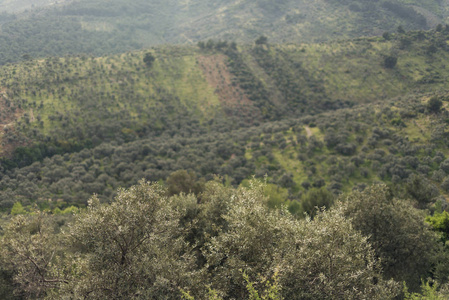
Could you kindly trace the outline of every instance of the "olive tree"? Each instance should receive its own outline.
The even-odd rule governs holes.
[[[414,290],[420,286],[421,279],[431,268],[436,248],[436,238],[434,234],[424,222],[425,216],[424,212],[414,208],[410,201],[394,198],[388,187],[384,185],[375,185],[366,189],[362,192],[354,191],[344,199],[345,214],[351,221],[355,229],[365,235],[375,251],[376,257],[380,258],[385,277],[405,282]]]
[[[18,296],[28,298],[43,298],[50,291],[68,283],[68,270],[61,267],[64,255],[62,244],[57,240],[61,237],[56,234],[54,224],[48,214],[41,212],[36,212],[31,215],[20,215],[13,217],[7,226],[0,242],[0,260],[4,270],[9,272],[12,276],[12,280],[15,288],[14,293]]]
[[[366,238],[352,228],[351,222],[345,218],[341,207],[320,213],[313,219],[297,220],[286,210],[270,210],[264,205],[263,186],[253,183],[250,188],[239,188],[231,197],[232,203],[228,212],[223,215],[227,225],[220,234],[206,243],[203,249],[213,287],[225,298],[245,299],[249,296],[246,286],[247,278],[252,282],[257,282],[259,277],[270,278],[276,275],[281,287],[281,294],[287,299],[387,299],[395,296],[396,286],[393,282],[386,283],[382,280],[380,268],[373,251]]]
[[[172,204],[166,194],[166,190],[159,185],[141,181],[139,185],[134,186],[127,190],[121,189],[114,201],[109,205],[101,205],[96,197],[90,198],[87,210],[76,217],[74,224],[70,226],[68,233],[68,240],[77,258],[77,269],[66,291],[79,297],[85,297],[93,299],[122,299],[129,298],[156,299],[179,299],[180,288],[195,286],[194,282],[197,275],[193,267],[194,260],[190,252],[190,248],[184,241],[178,223],[180,213]]]

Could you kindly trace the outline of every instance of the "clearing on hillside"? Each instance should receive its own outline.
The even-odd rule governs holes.
[[[227,56],[220,54],[216,55],[207,55],[198,56],[197,60],[200,67],[203,72],[208,84],[214,88],[215,92],[218,96],[221,103],[227,114],[239,117],[250,123],[255,120],[261,120],[262,117],[259,110],[254,105],[252,101],[248,97],[243,89],[239,85],[236,78],[228,69],[226,62]]]

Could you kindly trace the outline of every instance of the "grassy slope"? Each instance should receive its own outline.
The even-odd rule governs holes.
[[[85,136],[94,130],[97,122],[108,124],[118,122],[122,129],[129,127],[134,131],[145,125],[151,120],[161,121],[156,112],[160,110],[168,111],[165,117],[176,119],[181,111],[186,112],[201,123],[209,121],[220,113],[219,102],[213,88],[207,85],[204,75],[197,65],[195,53],[188,49],[160,48],[154,52],[158,59],[150,69],[142,62],[144,53],[131,53],[103,58],[51,58],[3,68],[2,85],[7,87],[13,102],[26,99],[21,111],[22,115],[19,122],[25,132],[38,131],[45,136],[56,133],[67,139],[77,138],[66,127],[77,126]],[[113,139],[114,133],[105,134]]]
[[[141,139],[118,145],[114,142],[106,142],[96,147],[67,155],[57,155],[27,167],[13,169],[0,178],[0,209],[8,209],[15,201],[20,201],[25,205],[36,202],[42,207],[64,207],[72,204],[83,205],[91,193],[98,193],[104,201],[110,200],[116,187],[133,185],[143,177],[149,180],[163,180],[172,172],[181,169],[193,170],[198,176],[210,179],[213,174],[218,174],[236,184],[254,175],[259,178],[267,177],[270,187],[269,196],[273,199],[288,199],[294,201],[289,203],[294,206],[311,187],[325,186],[336,193],[349,191],[353,188],[381,181],[404,187],[410,174],[418,174],[432,181],[426,185],[434,185],[439,188],[444,179],[448,178],[445,171],[440,170],[440,163],[449,156],[447,148],[449,112],[434,114],[426,110],[427,101],[433,94],[412,94],[387,101],[319,114],[313,117],[295,118],[272,122],[267,122],[262,125],[219,133],[215,131],[191,137],[165,136]],[[354,144],[353,152],[346,154],[327,144],[327,136],[344,133],[341,144]],[[448,94],[441,95],[447,110]],[[445,194],[445,188],[440,188],[441,193]]]
[[[13,146],[27,145],[29,149],[41,149],[29,154],[21,152],[16,156],[18,165],[30,165],[33,160],[56,154],[73,153],[74,161],[86,160],[86,166],[91,164],[82,149],[104,145],[127,147],[129,152],[148,153],[144,146],[149,143],[152,155],[162,162],[153,162],[147,174],[151,180],[163,178],[178,168],[194,169],[201,176],[210,176],[210,172],[235,177],[232,182],[237,183],[252,173],[262,176],[267,172],[274,183],[279,183],[285,174],[291,174],[295,187],[289,191],[294,196],[307,191],[301,184],[306,181],[313,184],[322,179],[328,184],[337,186],[339,190],[349,190],[354,185],[383,179],[389,181],[395,171],[381,171],[385,161],[377,162],[376,156],[364,160],[361,166],[350,167],[350,177],[339,173],[339,168],[350,165],[352,155],[377,155],[376,150],[384,150],[384,156],[392,155],[401,158],[405,152],[394,153],[387,142],[371,142],[375,127],[391,130],[386,139],[395,141],[395,134],[408,140],[418,147],[429,145],[436,125],[445,127],[445,121],[422,112],[412,116],[400,112],[406,107],[411,111],[422,109],[432,94],[445,92],[444,83],[449,74],[443,63],[449,56],[444,45],[447,32],[429,32],[418,40],[413,32],[406,35],[399,35],[388,41],[372,38],[324,44],[315,44],[244,47],[237,51],[200,50],[193,47],[161,47],[149,50],[156,59],[151,68],[144,65],[143,58],[147,51],[97,58],[83,56],[37,60],[1,68],[2,105],[9,108],[2,111],[2,150],[10,151]],[[343,155],[334,148],[322,145],[329,127],[347,132],[345,143],[356,144],[355,154]],[[396,68],[388,69],[383,66],[383,56],[393,54],[399,58]],[[98,166],[100,170],[119,168],[121,158],[117,156],[115,162],[105,161]],[[113,186],[134,184],[132,176],[125,180],[118,170]],[[242,101],[250,109],[248,114],[236,114],[231,108]],[[354,108],[333,112],[339,100],[348,101]],[[267,104],[256,96],[276,86],[279,91],[267,93]],[[406,37],[412,41],[408,49],[400,49],[400,41]],[[144,155],[129,164],[138,170],[142,159],[151,159]],[[270,105],[282,115],[266,109],[265,119],[255,119]],[[432,158],[437,148],[447,156],[449,152],[437,144],[430,152]],[[215,161],[217,165],[210,169],[201,165],[207,161]],[[170,151],[160,149],[164,143],[173,144]],[[103,150],[92,150],[96,157],[102,157]],[[412,155],[424,159],[423,149]],[[433,44],[439,45],[429,55],[428,48]],[[218,147],[207,155],[200,151]],[[192,144],[192,152],[180,146]],[[431,164],[431,171],[438,170],[438,164]],[[241,125],[252,127],[235,131]],[[227,149],[233,142],[237,150]],[[427,94],[413,96],[418,90]],[[406,127],[395,125],[399,119]],[[43,165],[52,164],[52,160],[45,160]],[[46,184],[40,183],[40,189],[47,189]],[[336,120],[350,120],[347,125]],[[133,175],[144,176],[141,170]],[[317,117],[306,116],[313,111]],[[188,140],[179,142],[180,135]],[[378,101],[378,106],[372,106],[372,101]],[[281,120],[270,124],[269,119]],[[71,168],[69,155],[67,169]],[[224,65],[227,56],[229,66]],[[231,63],[238,60],[238,66]]]
[[[251,58],[255,57],[262,66],[265,72],[264,76],[271,78],[274,84],[264,84],[268,89],[276,86],[284,92],[289,89],[293,89],[305,95],[311,105],[316,105],[323,102],[340,100],[352,102],[353,104],[366,103],[377,99],[388,98],[414,91],[436,91],[445,89],[445,83],[449,74],[445,66],[449,56],[447,49],[447,32],[434,32],[425,34],[417,32],[412,32],[403,35],[397,35],[391,40],[386,40],[382,38],[367,38],[341,42],[296,45],[290,44],[285,45],[263,46],[264,51],[254,51],[254,47],[243,49],[244,56],[248,65],[252,64]],[[398,58],[397,66],[390,69],[385,67],[384,62],[386,56],[393,56]],[[403,40],[408,40],[410,44],[406,47],[402,47]],[[436,45],[433,54],[427,49],[432,45]],[[286,95],[281,101],[293,100],[291,95],[289,99]]]
[[[162,47],[151,50],[156,59],[152,67],[148,68],[143,62],[144,51],[99,58],[85,57],[51,58],[3,67],[0,71],[2,75],[1,84],[6,90],[13,104],[21,107],[13,116],[22,115],[17,131],[25,133],[30,137],[33,130],[38,132],[38,136],[63,135],[65,139],[81,138],[66,128],[76,126],[86,137],[95,127],[95,122],[110,123],[117,122],[120,130],[126,128],[137,131],[153,122],[162,127],[182,112],[188,114],[200,123],[206,123],[224,113],[218,107],[225,107],[227,102],[249,101],[255,112],[243,117],[249,119],[260,113],[265,115],[268,119],[299,116],[406,94],[416,91],[444,91],[449,72],[444,63],[449,59],[446,40],[449,33],[432,31],[425,34],[418,39],[416,32],[396,36],[388,42],[382,38],[370,38],[341,42],[314,44],[244,47],[237,51],[228,51],[228,60],[238,60],[238,64],[227,67],[222,63],[227,57],[216,51],[203,51],[190,47]],[[399,59],[397,65],[390,69],[384,66],[384,56],[393,55]],[[153,112],[161,110],[168,114],[168,120],[162,121],[159,114]],[[404,38],[410,40],[410,45],[405,49],[401,49],[401,42]],[[110,140],[117,136],[112,132],[104,132]],[[432,53],[428,53],[428,46],[437,45]],[[228,90],[223,97],[221,90]]]
[[[278,184],[277,191],[268,193],[275,200],[278,194],[289,194],[290,199],[297,199],[297,195],[306,194],[309,188],[305,184],[312,186],[323,179],[328,189],[338,192],[348,192],[355,188],[381,181],[396,185],[405,190],[407,179],[413,173],[428,179],[426,187],[434,186],[447,198],[447,189],[442,186],[443,179],[447,179],[447,173],[440,170],[440,162],[448,157],[447,141],[448,103],[444,102],[444,114],[433,114],[426,112],[425,107],[433,94],[416,94],[381,102],[376,105],[371,104],[318,115],[312,119],[304,119],[300,126],[286,127],[282,130],[271,133],[272,137],[278,136],[276,144],[267,147],[273,156],[270,162],[263,156],[255,157],[254,153],[267,150],[264,140],[260,143],[248,143],[247,149],[256,166],[256,174],[265,169],[270,183]],[[354,153],[349,155],[341,153],[333,147],[326,146],[325,136],[331,130],[349,132],[349,137],[343,141],[356,145]],[[311,136],[306,138],[307,134],[305,129],[310,122],[319,126],[314,128]],[[282,177],[288,173],[294,182],[284,187]],[[310,148],[312,138],[321,144],[316,148]],[[388,134],[379,138],[378,133],[379,129]],[[403,121],[401,126],[395,125],[397,120]],[[279,139],[280,132],[286,143]],[[278,172],[268,171],[278,168]],[[447,95],[442,97],[447,100]]]

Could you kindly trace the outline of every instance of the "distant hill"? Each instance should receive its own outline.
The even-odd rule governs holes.
[[[448,6],[446,1],[429,0],[423,1],[370,1],[354,0],[336,1],[332,0],[302,1],[287,0],[279,1],[258,0],[254,1],[226,1],[202,0],[184,1],[131,1],[115,0],[101,1],[95,0],[69,2],[59,2],[55,5],[49,1],[33,2],[37,6],[43,6],[27,12],[14,15],[4,14],[0,16],[0,64],[17,61],[28,57],[63,56],[69,54],[83,53],[97,55],[117,53],[163,44],[194,44],[202,40],[219,39],[241,43],[253,43],[259,36],[265,35],[271,43],[300,42],[317,42],[366,36],[380,35],[386,31],[393,32],[400,26],[406,30],[429,29],[443,22],[448,15]],[[4,11],[9,12],[29,7],[30,1],[17,2],[2,1]]]
[[[39,8],[66,3],[72,0],[16,0],[0,0],[0,12],[6,12],[11,13],[22,12],[26,10],[31,10]]]

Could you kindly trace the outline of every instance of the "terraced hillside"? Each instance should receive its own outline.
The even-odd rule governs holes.
[[[185,1],[63,0],[0,0],[0,299],[112,298],[221,299],[360,299],[448,299],[449,274],[449,146],[449,25],[443,25],[449,14],[447,0],[279,0],[193,0]]]
[[[445,66],[448,56],[447,45],[448,31],[412,32],[393,36],[388,40],[381,38],[369,38],[340,43],[271,46],[267,44],[241,47],[223,42],[208,43],[199,47],[161,47],[146,51],[99,58],[85,56],[34,60],[18,65],[6,66],[1,69],[2,102],[9,108],[2,113],[5,126],[2,136],[3,148],[10,144],[23,145],[41,144],[31,160],[20,158],[21,164],[56,153],[75,151],[107,141],[116,140],[129,141],[150,135],[179,134],[179,128],[197,127],[207,131],[214,131],[217,127],[231,129],[237,126],[257,124],[264,120],[276,120],[286,117],[296,117],[337,109],[417,91],[433,91],[444,90],[448,72]],[[386,65],[386,60],[395,58],[395,66]],[[155,60],[149,64],[144,63],[145,55]],[[16,124],[10,124],[12,119],[17,119]]]
[[[52,208],[73,205],[83,206],[91,193],[97,193],[105,202],[113,196],[117,187],[133,185],[142,178],[154,181],[176,176],[177,181],[201,182],[200,178],[211,180],[216,173],[231,184],[239,184],[254,175],[259,178],[268,180],[268,193],[272,205],[278,205],[289,199],[288,205],[292,212],[300,212],[298,204],[323,187],[337,194],[356,188],[362,189],[368,185],[380,181],[397,184],[404,193],[413,193],[422,206],[435,202],[439,195],[449,191],[448,160],[448,126],[449,114],[446,109],[448,96],[426,94],[396,98],[373,105],[368,105],[320,114],[313,117],[292,118],[225,132],[205,132],[200,135],[182,136],[182,128],[179,135],[144,138],[128,142],[111,141],[70,154],[56,155],[25,167],[4,170],[0,183],[2,208],[8,210],[16,201],[25,205],[38,204],[42,207]],[[432,111],[428,103],[431,99],[441,99],[443,106],[442,110]],[[184,175],[180,170],[189,170]]]
[[[174,171],[187,170],[190,180],[210,179],[217,173],[231,184],[237,185],[254,175],[261,178],[268,175],[273,203],[285,196],[292,201],[292,210],[310,192],[325,187],[337,194],[357,186],[381,180],[401,184],[408,182],[413,174],[418,174],[421,181],[432,180],[435,191],[445,193],[446,126],[447,113],[429,104],[430,99],[446,106],[447,92],[445,88],[448,32],[442,27],[441,31],[415,32],[393,35],[388,38],[369,38],[324,44],[239,46],[235,44],[212,42],[196,47],[159,47],[145,51],[98,58],[85,56],[34,60],[1,68],[1,147],[2,153],[0,189],[2,208],[8,210],[17,200],[27,205],[36,202],[43,206],[76,204],[83,205],[90,194],[97,193],[105,200],[112,198],[116,187],[134,185],[139,179],[166,180]]]

